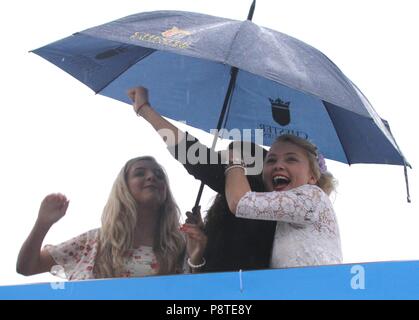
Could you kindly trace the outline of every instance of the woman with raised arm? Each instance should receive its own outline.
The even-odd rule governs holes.
[[[282,268],[318,265],[338,264],[342,262],[342,256],[339,230],[335,213],[328,195],[335,189],[335,179],[327,169],[324,159],[315,146],[306,140],[292,135],[282,135],[277,138],[265,159],[263,170],[263,178],[265,186],[267,192],[253,192],[245,176],[246,168],[238,164],[229,165],[225,170],[226,178],[226,195],[229,208],[236,217],[247,219],[257,219],[277,222],[276,230],[272,253],[271,268]]]
[[[206,272],[263,269],[269,268],[272,246],[276,223],[272,221],[250,220],[235,218],[230,212],[225,197],[225,189],[224,166],[222,162],[220,153],[212,151],[199,143],[199,141],[186,132],[182,131],[165,119],[153,109],[149,102],[147,89],[140,87],[129,89],[128,96],[132,99],[134,110],[137,115],[142,117],[152,125],[165,141],[171,154],[177,159],[186,160],[186,163],[182,163],[189,173],[206,184],[218,193],[205,218],[204,231],[207,237],[207,244],[203,259],[198,265],[197,270]],[[186,156],[193,145],[195,150],[205,150],[206,163],[191,163]],[[261,175],[247,176],[249,184],[254,191],[265,191]],[[217,164],[211,164],[211,159],[218,159]],[[196,147],[198,143],[200,147]],[[181,154],[182,150],[185,154]]]
[[[185,240],[180,228],[179,219],[179,210],[170,190],[166,173],[153,157],[145,156],[129,160],[119,172],[103,211],[101,228],[89,231],[58,245],[48,245],[41,249],[44,238],[51,227],[65,215],[69,202],[63,194],[50,194],[42,201],[36,223],[21,249],[17,260],[17,272],[27,276],[51,271],[54,266],[59,266],[69,280],[118,277],[139,277],[151,275],[174,274],[184,272]],[[187,230],[189,263],[193,265],[202,260],[206,239],[202,234],[196,231],[197,227],[185,225]]]

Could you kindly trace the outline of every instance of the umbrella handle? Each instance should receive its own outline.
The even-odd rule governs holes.
[[[192,212],[195,216],[196,215],[198,207],[199,207],[200,200],[202,195],[203,189],[205,184],[202,181],[198,192],[198,193],[195,203],[194,208],[193,206]]]

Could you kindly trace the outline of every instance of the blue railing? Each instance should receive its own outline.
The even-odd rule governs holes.
[[[0,286],[0,299],[147,299],[170,300],[225,300],[316,299],[419,299],[419,260],[418,261],[380,262],[272,270],[184,275],[118,279],[79,281],[34,284],[10,286]]]

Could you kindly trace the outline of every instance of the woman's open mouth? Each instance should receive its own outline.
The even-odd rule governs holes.
[[[287,187],[291,181],[288,177],[281,175],[277,175],[272,178],[272,182],[273,188],[275,191],[280,191]]]

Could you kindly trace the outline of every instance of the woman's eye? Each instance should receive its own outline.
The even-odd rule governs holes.
[[[135,176],[140,176],[140,177],[145,175],[145,171],[141,170],[140,170],[136,172]]]
[[[292,157],[290,157],[285,160],[288,162],[297,162],[298,160],[299,159]]]
[[[155,175],[158,179],[163,180],[164,178],[164,173],[160,170],[156,170],[155,173]]]
[[[266,160],[266,163],[273,163],[277,160],[274,158],[270,158]]]

